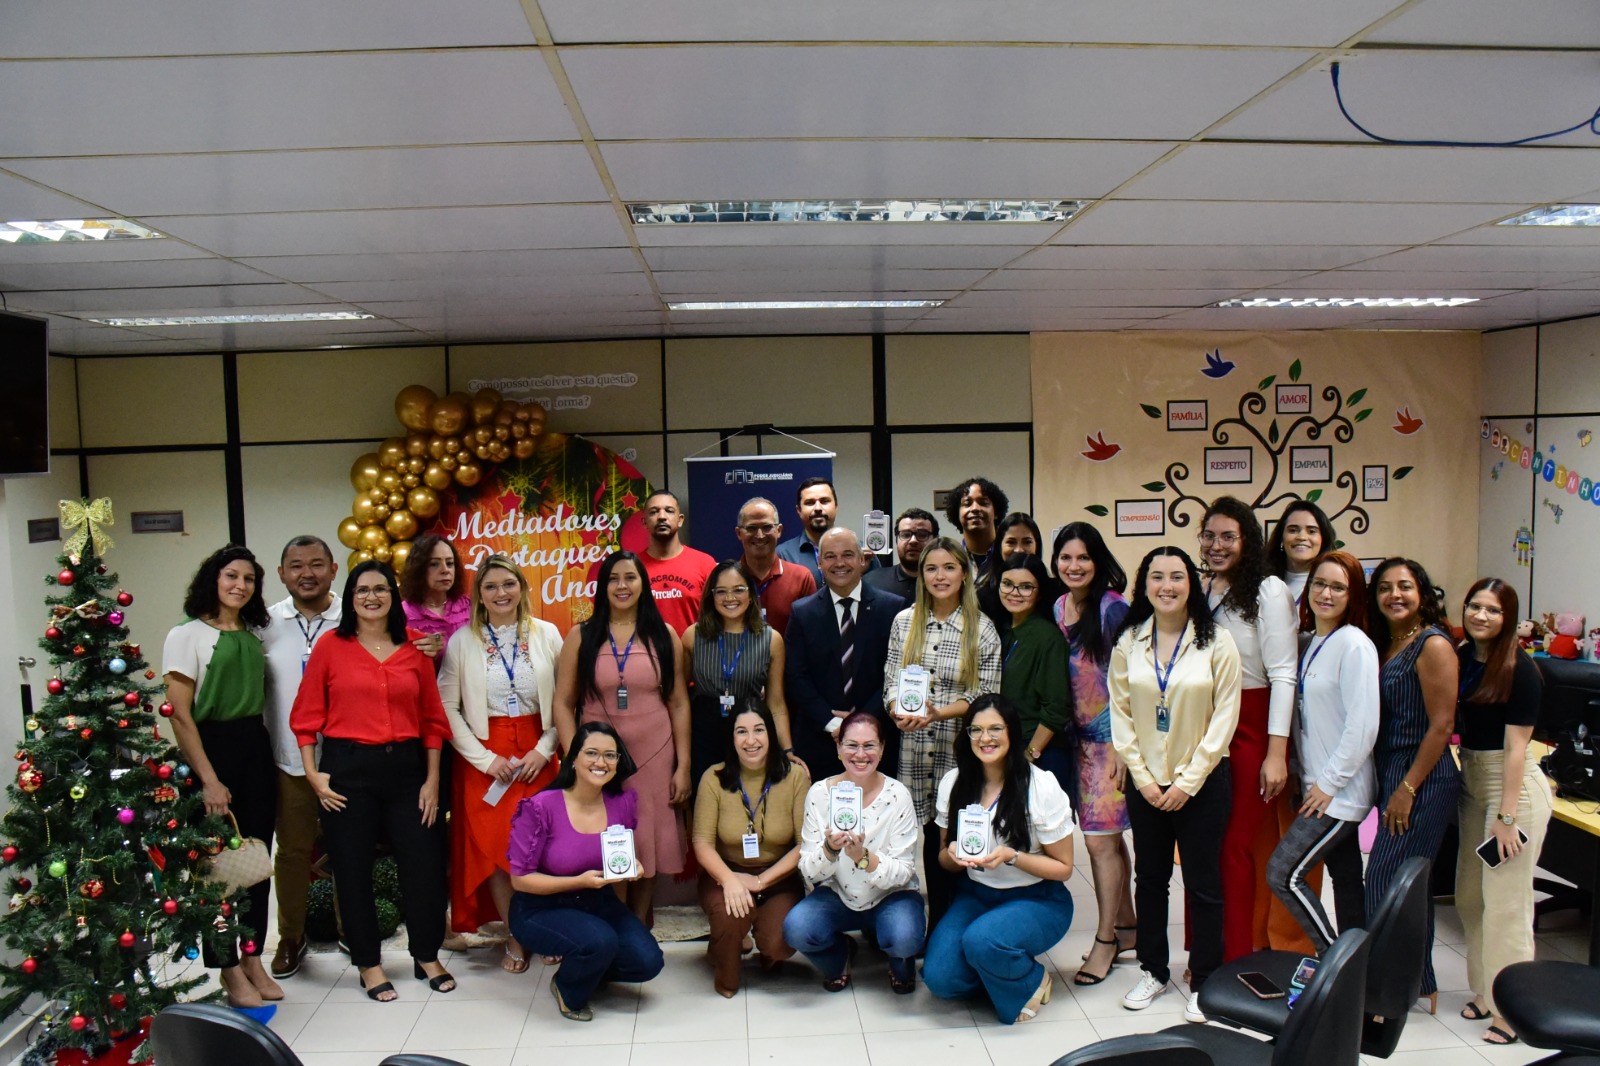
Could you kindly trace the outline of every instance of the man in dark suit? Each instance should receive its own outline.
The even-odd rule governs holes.
[[[836,731],[828,727],[856,710],[870,711],[882,721],[888,742],[880,770],[893,777],[897,769],[898,734],[885,712],[883,694],[884,670],[892,621],[897,613],[911,605],[905,598],[861,582],[867,563],[854,531],[836,527],[822,534],[816,549],[826,587],[794,603],[786,633],[785,693],[796,754],[804,760],[814,781],[842,771],[836,748]]]

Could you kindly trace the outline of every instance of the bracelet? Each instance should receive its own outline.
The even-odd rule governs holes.
[[[793,747],[787,747],[781,750],[784,755],[790,755],[794,754],[795,750]]]
[[[1408,780],[1402,778],[1400,783],[1413,798],[1415,798],[1417,794],[1417,789],[1410,784]]]

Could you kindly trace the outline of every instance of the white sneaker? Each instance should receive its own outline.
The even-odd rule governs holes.
[[[1204,1024],[1208,1020],[1201,1010],[1199,1004],[1198,991],[1189,993],[1184,1012],[1185,1021],[1198,1024]]]
[[[1148,972],[1143,972],[1139,981],[1121,1000],[1121,1005],[1126,1009],[1137,1011],[1148,1008],[1157,998],[1168,990],[1169,983],[1156,978]]]

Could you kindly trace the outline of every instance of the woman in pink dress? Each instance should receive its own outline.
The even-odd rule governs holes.
[[[628,905],[646,924],[650,923],[656,876],[683,873],[688,846],[677,809],[690,799],[690,713],[685,680],[677,666],[682,662],[681,642],[657,611],[641,561],[632,552],[620,551],[608,556],[598,571],[592,616],[567,633],[557,665],[555,723],[563,750],[568,748],[580,722],[599,721],[614,726],[638,767],[629,784],[639,797],[636,848],[643,876],[628,885]]]

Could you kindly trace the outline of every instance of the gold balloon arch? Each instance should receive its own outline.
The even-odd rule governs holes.
[[[454,391],[442,397],[426,386],[412,384],[400,390],[395,399],[395,415],[408,434],[385,439],[377,451],[361,455],[350,468],[350,481],[356,492],[349,515],[338,526],[338,540],[351,551],[349,565],[375,559],[391,564],[398,572],[404,567],[413,540],[425,523],[439,514],[442,504],[440,493],[456,485],[469,488],[481,482],[488,468],[511,459],[525,460],[533,456],[546,425],[546,413],[540,405],[503,399],[496,390],[485,388],[471,395]]]

